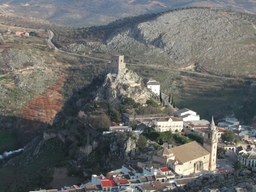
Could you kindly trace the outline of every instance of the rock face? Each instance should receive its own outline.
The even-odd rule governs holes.
[[[214,174],[216,175],[211,174],[207,174],[203,175],[184,186],[175,189],[174,192],[190,192],[195,191],[206,192],[217,191],[221,192],[236,191],[250,192],[256,190],[255,180],[256,174],[256,168],[251,168],[253,169],[247,169],[236,171],[232,173],[228,173]]]
[[[171,65],[177,68],[182,68],[186,67],[218,75],[241,76],[254,76],[256,69],[256,65],[253,64],[256,56],[255,49],[256,45],[255,30],[256,32],[255,15],[243,14],[238,13],[206,8],[192,8],[181,10],[168,12],[148,21],[133,25],[133,27],[126,27],[115,30],[113,34],[109,36],[101,47],[102,51],[124,52],[132,61],[138,60],[145,64],[150,64],[150,63]],[[238,67],[242,70],[237,71]]]
[[[145,103],[147,99],[151,98],[154,94],[152,92],[148,90],[144,84],[143,79],[134,72],[130,70],[126,69],[122,72],[117,74],[109,73],[105,73],[103,78],[105,79],[103,84],[102,85],[97,91],[95,94],[95,100],[103,100],[113,102],[111,103],[119,102],[123,99],[121,98],[128,97],[133,98],[136,102]]]

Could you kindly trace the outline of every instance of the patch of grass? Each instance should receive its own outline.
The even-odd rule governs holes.
[[[0,130],[0,153],[3,153],[5,151],[9,151],[17,149],[18,145],[17,147],[18,144],[14,134],[12,130]]]

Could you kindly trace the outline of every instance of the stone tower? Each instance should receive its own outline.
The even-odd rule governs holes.
[[[124,71],[126,67],[126,63],[124,63],[124,55],[120,55],[116,56],[112,56],[111,58],[111,62],[108,65],[107,69],[109,73],[115,73],[117,74],[121,72],[125,72]]]
[[[203,143],[204,148],[210,152],[209,166],[209,170],[212,171],[216,169],[217,150],[218,138],[218,130],[216,126],[215,125],[213,117],[212,116],[212,120],[209,126],[206,130],[204,137],[204,145]]]

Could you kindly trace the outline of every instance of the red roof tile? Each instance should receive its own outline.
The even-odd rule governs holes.
[[[167,172],[170,171],[167,167],[163,167],[159,169],[163,172]]]
[[[115,179],[115,182],[118,184],[129,184],[128,180],[126,179]]]
[[[114,181],[107,179],[101,179],[102,188],[103,187],[112,187],[117,185],[115,184]]]

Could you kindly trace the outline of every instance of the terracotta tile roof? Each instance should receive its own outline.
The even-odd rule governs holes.
[[[177,179],[175,180],[178,185],[184,185],[194,180],[195,179],[197,178],[184,178],[182,179]]]
[[[225,132],[226,129],[221,127],[218,127],[218,132]]]
[[[164,148],[160,150],[156,153],[161,156],[165,156],[168,155],[166,156],[172,155],[173,155],[173,154],[172,150],[167,148]]]
[[[160,178],[166,178],[166,176],[165,175],[161,175],[159,174],[155,176],[157,179]]]
[[[147,180],[150,181],[155,181],[155,178],[152,176],[146,176]]]
[[[141,187],[142,189],[147,191],[149,190],[152,191],[150,190],[156,191],[156,190],[152,185],[148,184],[143,184],[145,185],[141,185]]]
[[[147,182],[148,181],[146,177],[144,176],[142,177],[141,177],[138,179],[142,182]]]
[[[175,156],[175,157],[179,162],[184,163],[201,157],[207,155],[211,154],[199,144],[195,141],[192,142],[172,148],[171,150]]]
[[[166,167],[162,167],[159,169],[163,172],[169,172],[170,170]]]
[[[169,118],[167,117],[164,117],[160,118],[156,121],[159,122],[165,122],[169,120]]]
[[[130,183],[142,183],[138,180],[129,180]]]
[[[91,191],[98,190],[102,190],[102,189],[101,185],[91,185],[83,187],[87,190],[85,191],[88,191],[93,190]]]
[[[184,121],[181,119],[176,117],[172,117],[170,118],[174,121]]]
[[[120,179],[117,178],[113,180],[118,184],[129,184],[129,181],[126,179]]]
[[[117,185],[114,183],[115,182],[109,179],[101,179],[101,183],[103,187],[112,187]]]
[[[175,183],[163,182],[156,181],[152,183],[154,184],[153,185],[157,191],[160,191],[167,187],[176,187]]]

